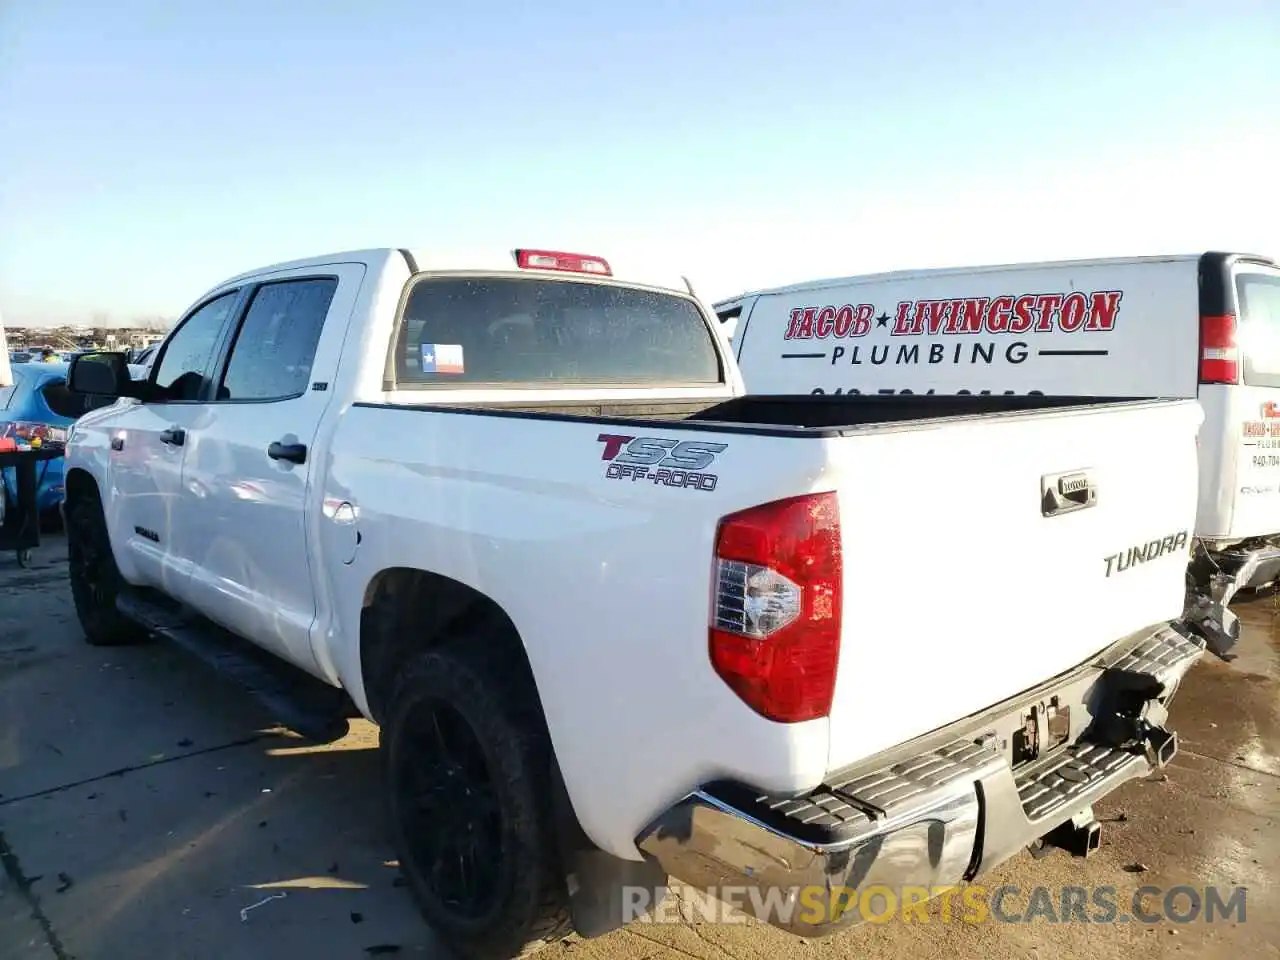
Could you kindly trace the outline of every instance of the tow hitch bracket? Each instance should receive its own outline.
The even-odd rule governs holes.
[[[1118,749],[1141,750],[1154,769],[1164,769],[1177,753],[1177,734],[1165,728],[1168,718],[1168,709],[1163,700],[1166,692],[1164,684],[1150,674],[1117,670],[1108,672],[1111,686],[1108,702],[1095,718],[1089,734],[1090,739]]]
[[[1029,851],[1036,860],[1046,856],[1056,848],[1066,850],[1071,856],[1086,858],[1101,846],[1101,825],[1095,820],[1091,807],[1077,813],[1069,820],[1052,830],[1029,847]]]
[[[1151,725],[1144,732],[1145,749],[1148,760],[1155,769],[1160,770],[1165,768],[1172,760],[1177,753],[1178,745],[1176,732],[1167,730],[1160,726]]]

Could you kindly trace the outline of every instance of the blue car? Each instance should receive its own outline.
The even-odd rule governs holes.
[[[65,442],[69,426],[91,409],[114,402],[113,398],[88,396],[71,392],[65,385],[69,364],[57,362],[31,362],[11,366],[14,385],[0,388],[0,437],[29,442],[35,436],[43,442]],[[38,488],[37,501],[40,514],[55,513],[64,498],[64,465],[61,457],[38,464],[37,468]],[[3,470],[3,494],[9,504],[16,500],[16,473],[11,467]],[[148,369],[137,365],[129,365],[130,376],[135,380],[145,378]]]
[[[93,398],[71,392],[66,385],[67,363],[24,363],[12,366],[14,385],[0,388],[0,437],[26,441],[39,436],[42,442],[65,441],[68,428],[77,419],[94,406]],[[41,514],[56,511],[64,496],[64,474],[62,457],[37,465],[37,475],[40,479],[37,500]],[[10,504],[16,499],[16,477],[13,468],[3,470],[4,494]]]

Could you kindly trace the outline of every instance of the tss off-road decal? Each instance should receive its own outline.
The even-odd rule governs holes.
[[[707,471],[728,444],[697,441],[678,441],[666,438],[600,434],[597,440],[604,444],[601,460],[608,461],[605,478],[635,481],[648,481],[656,485],[711,491],[717,487],[718,475]]]

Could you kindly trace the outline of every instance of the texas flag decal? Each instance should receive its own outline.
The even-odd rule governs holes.
[[[423,373],[463,374],[464,368],[463,347],[458,344],[432,344],[422,343],[421,348],[421,368]]]

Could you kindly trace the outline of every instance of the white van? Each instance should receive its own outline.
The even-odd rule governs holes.
[[[1078,261],[899,272],[816,281],[745,294],[714,305],[728,331],[749,392],[757,394],[1029,394],[1120,397],[1198,397],[1206,414],[1200,433],[1199,547],[1191,567],[1192,603],[1203,613],[1216,650],[1223,653],[1238,634],[1238,624],[1225,607],[1240,588],[1261,586],[1280,578],[1280,266],[1269,258],[1214,252],[1197,255]]]

